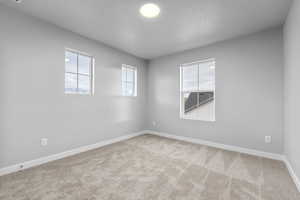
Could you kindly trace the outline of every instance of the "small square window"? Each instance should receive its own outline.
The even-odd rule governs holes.
[[[125,96],[137,96],[137,68],[135,67],[123,64],[122,67],[122,95]]]
[[[69,50],[66,50],[65,55],[65,93],[68,94],[84,94],[88,95],[92,94],[93,84],[92,86],[93,80],[93,65],[94,61],[93,57],[77,52]]]

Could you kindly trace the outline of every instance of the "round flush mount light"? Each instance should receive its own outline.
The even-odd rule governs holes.
[[[160,8],[155,4],[151,3],[146,3],[148,4],[144,4],[140,9],[140,14],[147,18],[154,18],[158,16],[160,12]]]

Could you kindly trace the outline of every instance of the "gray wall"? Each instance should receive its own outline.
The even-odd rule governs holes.
[[[300,77],[299,79],[300,71],[300,8],[300,1],[296,0],[292,5],[290,13],[284,28],[285,56],[284,82],[285,96],[284,100],[285,116],[284,124],[285,144],[285,152],[299,178],[300,176],[300,135],[300,94]]]
[[[276,28],[268,31],[255,34],[239,38],[217,43],[212,45],[152,60],[149,65],[148,72],[148,103],[149,105],[148,128],[173,134],[207,140],[232,145],[276,153],[282,153],[283,149],[283,41],[281,28]],[[207,122],[179,119],[179,64],[207,58],[216,58],[216,122]],[[266,135],[272,136],[272,144],[267,144],[263,143]],[[156,121],[156,126],[153,126],[152,121]]]
[[[0,99],[0,168],[17,163],[57,153],[84,145],[91,144],[107,139],[143,130],[145,126],[145,122],[146,82],[146,63],[142,60],[125,53],[43,22],[31,17],[16,12],[7,7],[0,6]],[[64,95],[64,51],[65,47],[87,52],[95,57],[95,96]],[[138,98],[121,97],[121,63],[133,65],[138,67]],[[40,147],[40,139],[44,137],[49,138],[49,144],[45,147]]]
[[[0,89],[1,93],[0,104],[0,168],[25,161],[57,153],[85,145],[139,131],[147,128],[179,135],[203,139],[233,145],[277,153],[282,152],[283,90],[282,64],[283,65],[282,33],[280,28],[239,38],[192,50],[152,60],[147,68],[147,62],[128,54],[62,29],[29,16],[22,14],[4,6],[0,6]],[[216,58],[216,122],[204,122],[179,119],[179,64],[211,57]],[[64,95],[64,51],[65,47],[86,52],[94,56],[96,60],[95,71],[95,96]],[[133,98],[121,96],[121,63],[138,66],[138,98]],[[40,147],[40,139],[45,137],[49,139],[49,144],[45,147]],[[271,144],[264,144],[264,135],[271,135],[273,140]],[[157,125],[153,126],[151,121],[156,121]],[[146,118],[145,112],[150,113]]]

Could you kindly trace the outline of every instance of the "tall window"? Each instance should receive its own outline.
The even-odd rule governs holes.
[[[215,121],[215,59],[210,59],[181,65],[180,70],[180,114],[181,118],[208,121]]]
[[[123,64],[122,67],[122,95],[125,96],[137,96],[137,68],[135,67]]]
[[[93,88],[93,68],[94,62],[93,57],[74,51],[69,50],[65,50],[65,93],[72,94],[82,94],[87,95],[92,94]]]

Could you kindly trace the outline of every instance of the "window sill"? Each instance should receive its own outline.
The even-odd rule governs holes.
[[[180,115],[180,119],[183,120],[190,120],[195,121],[210,122],[216,122],[215,118],[214,120],[207,120],[199,119],[191,117],[184,116]]]

